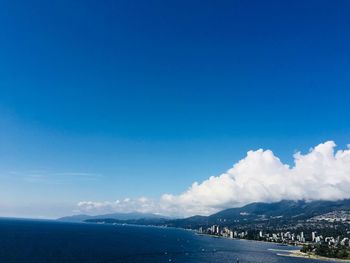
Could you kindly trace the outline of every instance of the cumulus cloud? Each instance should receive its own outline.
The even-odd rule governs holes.
[[[180,215],[187,216],[197,214],[210,214],[223,209],[260,201],[267,202],[272,202],[284,199],[297,200],[334,200],[350,198],[350,149],[335,151],[335,142],[328,141],[313,148],[306,154],[294,153],[294,163],[292,167],[283,163],[271,150],[263,150],[249,151],[246,156],[226,172],[218,176],[213,176],[200,183],[194,182],[188,190],[179,195],[165,194],[158,200],[144,198],[122,201],[98,203],[94,202],[81,202],[78,207],[90,210],[97,209],[102,207],[115,211],[130,210],[144,212],[154,212],[169,215]]]
[[[145,197],[141,197],[136,199],[126,198],[122,200],[110,201],[99,202],[93,201],[83,201],[78,203],[78,210],[75,212],[82,212],[92,214],[110,213],[117,212],[122,212],[126,213],[131,212],[136,212],[134,211],[145,213],[157,213],[159,203],[151,199]]]

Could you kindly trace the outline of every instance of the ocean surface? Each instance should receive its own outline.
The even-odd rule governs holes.
[[[0,263],[86,263],[147,262],[201,262],[232,262],[236,263],[238,258],[240,263],[253,262],[261,263],[270,262],[298,263],[305,262],[321,262],[321,261],[278,256],[276,251],[269,249],[296,249],[291,247],[280,246],[275,244],[242,240],[234,240],[197,235],[190,231],[168,228],[119,225],[105,225],[74,223],[64,223],[52,221],[17,220],[9,219],[0,219]]]

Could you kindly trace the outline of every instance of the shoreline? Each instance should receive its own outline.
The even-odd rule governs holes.
[[[271,251],[280,252],[286,252],[284,253],[277,253],[278,256],[292,257],[308,259],[315,260],[329,261],[336,262],[345,262],[350,263],[350,259],[331,258],[319,256],[311,253],[304,253],[298,250],[278,250],[270,249]]]
[[[301,245],[296,245],[285,243],[272,242],[264,240],[245,239],[239,238],[233,238],[221,236],[214,235],[202,233],[198,233],[196,230],[192,230],[190,231],[194,231],[196,235],[200,235],[205,236],[216,238],[220,238],[232,240],[236,240],[252,242],[257,242],[269,244],[274,244],[278,246],[285,247],[300,247],[301,249]]]
[[[319,256],[311,253],[304,253],[300,251],[300,249],[291,250],[281,249],[275,249],[271,248],[267,250],[275,252],[277,256],[290,257],[300,258],[314,260],[318,260],[332,262],[337,262],[350,263],[350,259],[331,258]],[[222,238],[232,240],[236,240],[252,242],[260,242],[268,244],[272,244],[285,246],[299,248],[301,247],[296,245],[278,243],[261,240],[239,239],[241,238],[231,238],[220,236],[212,235],[201,233],[195,233],[196,235],[209,236],[207,237],[218,238]],[[284,252],[282,253],[277,253],[279,252]]]

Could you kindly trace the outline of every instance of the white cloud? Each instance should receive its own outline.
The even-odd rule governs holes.
[[[110,201],[99,202],[91,201],[83,201],[78,203],[78,208],[76,212],[78,213],[85,212],[83,213],[94,214],[108,213],[119,212],[124,212],[124,213],[137,211],[144,213],[157,213],[158,207],[158,203],[151,199],[144,197],[140,197],[142,198],[134,199],[126,198],[122,200]]]
[[[299,200],[332,200],[350,198],[350,149],[334,152],[335,144],[332,140],[312,148],[305,156],[299,152],[294,155],[294,167],[282,163],[270,150],[263,150],[249,151],[246,156],[225,173],[218,176],[213,176],[200,183],[195,182],[188,190],[179,195],[165,194],[158,201],[144,198],[102,203],[94,202],[81,202],[79,206],[81,210],[90,211],[98,209],[104,209],[116,211],[125,211],[156,212],[161,214],[178,215],[210,214],[222,209],[238,206],[253,202],[261,201],[270,202],[284,199]]]

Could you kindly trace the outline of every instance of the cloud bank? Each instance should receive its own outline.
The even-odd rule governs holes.
[[[165,194],[158,200],[153,200],[146,198],[118,200],[114,202],[97,202],[85,201],[78,204],[79,210],[91,212],[106,210],[111,211],[131,211],[150,212],[174,216],[186,216],[198,214],[207,215],[223,209],[239,206],[253,202],[272,202],[284,199],[297,200],[334,200],[350,198],[350,144],[347,149],[335,151],[336,144],[331,140],[312,148],[304,155],[299,152],[294,155],[294,166],[283,164],[277,156],[270,150],[263,150],[249,151],[246,156],[226,172],[218,176],[213,176],[200,183],[194,182],[188,190],[179,195]]]

